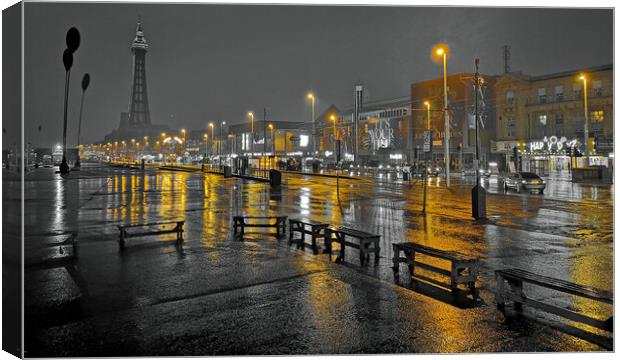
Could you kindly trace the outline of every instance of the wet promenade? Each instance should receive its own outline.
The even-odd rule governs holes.
[[[559,181],[550,183],[545,195],[502,193],[495,177],[487,180],[489,222],[475,223],[470,216],[470,185],[458,178],[450,189],[444,189],[441,178],[429,181],[428,215],[421,215],[421,181],[406,183],[365,178],[339,180],[340,194],[335,193],[336,179],[284,173],[282,188],[273,190],[266,184],[209,174],[87,166],[63,179],[51,169],[37,169],[26,177],[25,206],[26,356],[108,356],[247,354],[390,353],[405,352],[588,351],[609,349],[611,342],[606,333],[527,308],[519,315],[508,309],[506,315],[495,309],[493,270],[514,267],[612,291],[613,265],[613,186],[586,186]],[[241,213],[251,215],[285,215],[352,227],[381,235],[381,257],[379,263],[360,268],[356,251],[349,251],[344,264],[333,264],[334,256],[304,252],[266,235],[249,234],[243,243],[232,238],[231,217]],[[483,267],[478,283],[482,297],[477,301],[432,283],[412,281],[402,276],[396,284],[391,272],[392,242],[412,241],[481,258]],[[126,249],[119,252],[117,224],[185,219],[185,242],[176,247],[173,235],[129,239]],[[604,319],[612,313],[611,307],[559,294],[531,289],[532,297],[563,303],[573,309]],[[77,239],[78,251],[63,240]],[[5,195],[11,188],[11,182],[5,182]]]

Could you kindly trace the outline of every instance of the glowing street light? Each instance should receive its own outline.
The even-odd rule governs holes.
[[[268,125],[268,129],[269,127],[271,133],[272,147],[272,153],[275,157],[275,144],[274,131],[274,127],[272,123],[269,123]]]
[[[337,136],[336,123],[337,119],[335,115],[332,114],[330,117],[333,123],[334,144],[334,158],[335,162],[337,158],[336,155],[336,142]]]
[[[253,126],[254,120],[254,113],[252,112],[248,112],[247,114],[249,118],[250,116],[251,122],[251,142],[250,140],[251,148],[251,156],[253,155],[254,151],[254,124]]]
[[[447,54],[448,50],[447,47],[440,46],[435,49],[435,54],[442,57],[443,61],[443,69],[444,91],[444,110],[443,108],[444,116],[444,162],[446,181],[446,187],[450,187],[450,179],[449,174],[450,168],[449,139],[450,139],[449,126],[448,102],[447,95]]]
[[[211,155],[213,153],[213,149],[214,133],[214,125],[211,121],[208,125],[211,129],[211,144],[210,151]]]
[[[313,158],[316,151],[316,143],[315,139],[316,135],[315,120],[315,111],[316,97],[314,93],[310,92],[307,95],[307,100],[308,98],[311,102],[311,106],[312,126],[312,138]]]
[[[587,91],[587,79],[585,74],[581,74],[579,79],[583,81],[584,108],[584,115],[585,119],[584,124],[584,144],[586,159],[586,166],[589,166],[589,156],[588,129],[588,114]]]

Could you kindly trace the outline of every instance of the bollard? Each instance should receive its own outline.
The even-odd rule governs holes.
[[[223,169],[224,178],[228,178],[232,177],[232,173],[231,168],[230,166],[224,166]]]
[[[143,170],[144,172],[145,168],[145,159],[141,159],[141,170]]]
[[[269,171],[269,178],[271,187],[279,187],[281,184],[281,172],[277,170],[272,169],[270,170]]]

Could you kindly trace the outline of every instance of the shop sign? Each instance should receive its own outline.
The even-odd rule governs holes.
[[[529,151],[532,152],[537,151],[558,152],[565,148],[571,148],[577,146],[577,140],[573,139],[569,141],[566,137],[563,136],[559,138],[556,136],[547,137],[545,136],[542,141],[533,141],[528,144]]]

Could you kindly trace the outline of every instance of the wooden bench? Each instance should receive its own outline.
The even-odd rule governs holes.
[[[307,234],[311,236],[313,253],[318,255],[318,247],[316,243],[316,238],[321,238],[325,239],[325,230],[330,224],[309,220],[289,219],[289,245],[296,242],[298,250],[299,249],[305,250],[305,235]],[[301,237],[297,239],[294,238],[294,232],[299,232]]]
[[[334,240],[340,244],[340,252],[335,261],[338,262],[343,262],[345,257],[345,247],[348,246],[359,250],[360,265],[364,267],[365,261],[369,259],[369,253],[374,251],[375,263],[379,262],[380,248],[379,243],[380,239],[380,235],[373,234],[358,230],[341,226],[339,227],[329,227],[325,229],[325,238],[327,250],[331,255],[331,244]],[[346,241],[346,237],[351,237],[359,240],[359,244]],[[370,244],[374,244],[372,248],[369,247]]]
[[[392,244],[393,250],[393,269],[395,278],[399,278],[399,264],[402,262],[408,264],[410,276],[414,276],[415,266],[444,275],[450,278],[450,287],[452,291],[456,290],[459,284],[466,284],[475,300],[478,296],[478,291],[475,286],[479,268],[479,263],[478,259],[470,257],[454,252],[441,250],[414,243],[397,243]],[[435,266],[417,261],[415,257],[416,253],[423,254],[432,257],[450,261],[451,265],[450,270],[439,268]],[[405,257],[400,256],[401,251],[404,253]]]
[[[497,305],[500,309],[504,308],[506,300],[514,301],[515,309],[520,310],[523,304],[549,312],[571,320],[589,325],[606,331],[613,332],[613,316],[604,321],[597,319],[566,309],[531,299],[526,296],[523,290],[523,281],[528,283],[596,301],[613,305],[613,293],[602,290],[536,274],[520,269],[495,270],[496,287],[495,298]]]
[[[276,232],[275,236],[279,238],[285,234],[286,228],[285,230],[286,224],[287,216],[233,216],[233,223],[234,235],[239,237],[242,241],[245,233],[245,227],[271,228],[276,228]],[[248,222],[247,220],[258,220],[262,222]],[[275,222],[269,222],[269,220],[275,220]]]
[[[133,237],[155,235],[171,233],[177,233],[177,245],[183,241],[183,231],[184,221],[157,222],[152,223],[136,224],[117,225],[120,232],[119,241],[120,249],[124,248],[125,243],[125,239]],[[161,227],[162,228],[155,230],[151,230],[140,232],[128,232],[128,229],[146,227]],[[169,225],[175,225],[168,229],[165,227]]]

